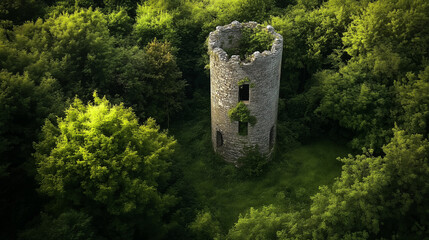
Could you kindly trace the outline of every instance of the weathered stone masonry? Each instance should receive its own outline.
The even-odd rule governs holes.
[[[257,22],[241,23],[235,21],[230,24],[223,26],[218,26],[216,30],[210,33],[208,45],[210,56],[211,105],[211,117],[212,143],[215,151],[224,157],[225,161],[234,162],[242,155],[243,146],[254,146],[258,145],[261,152],[265,154],[271,155],[275,139],[279,91],[281,64],[283,45],[283,40],[282,36],[274,31],[273,27],[267,25],[267,29],[275,38],[271,50],[272,51],[256,52],[250,56],[250,61],[241,61],[239,55],[228,56],[224,49],[235,47],[239,44],[239,40],[241,36],[241,28],[246,27],[257,27]],[[255,116],[257,121],[255,125],[248,124],[248,133],[246,137],[238,134],[239,123],[236,121],[231,121],[228,115],[228,111],[236,106],[239,101],[239,87],[238,82],[247,77],[252,85],[249,89],[249,100],[244,102],[250,111],[251,115]]]

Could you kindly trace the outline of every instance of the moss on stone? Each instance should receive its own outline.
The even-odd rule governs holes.
[[[252,81],[247,77],[246,77],[242,79],[236,84],[239,86],[246,84],[249,84],[250,89],[251,88],[255,87],[255,84],[250,82]]]
[[[246,77],[242,79],[237,83],[239,87],[240,85],[241,87],[241,85],[250,83],[250,79],[247,77]]]

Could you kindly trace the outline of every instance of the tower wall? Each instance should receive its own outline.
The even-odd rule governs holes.
[[[237,47],[241,34],[241,27],[256,27],[258,23],[252,22],[242,24],[234,20],[231,24],[223,26],[218,26],[215,31],[210,33],[208,45],[210,57],[211,114],[212,141],[214,150],[222,156],[226,161],[234,162],[243,155],[243,148],[246,146],[254,146],[258,145],[261,153],[271,155],[275,139],[279,92],[283,40],[281,35],[276,33],[271,26],[267,26],[268,31],[275,37],[271,50],[272,51],[256,52],[250,56],[250,61],[241,61],[238,55],[229,56],[223,49]],[[238,82],[246,77],[250,80],[249,97],[249,101],[245,102],[252,116],[255,116],[257,121],[255,125],[248,124],[248,136],[242,136],[238,134],[239,123],[230,119],[228,115],[228,111],[236,106],[239,101],[239,86]],[[221,134],[222,142],[219,141],[219,131]]]

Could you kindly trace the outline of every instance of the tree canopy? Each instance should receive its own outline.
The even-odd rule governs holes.
[[[42,130],[42,140],[35,145],[36,150],[35,154],[40,191],[71,208],[78,207],[86,209],[89,213],[98,214],[96,209],[106,211],[105,216],[114,216],[150,214],[161,214],[174,198],[168,194],[163,194],[158,191],[159,184],[163,184],[168,176],[169,157],[173,152],[176,141],[172,138],[161,132],[153,119],[148,119],[145,124],[140,126],[134,113],[122,105],[111,105],[106,98],[100,99],[94,92],[94,102],[84,105],[77,97],[70,107],[66,110],[64,118],[57,118],[57,125],[47,121]]]
[[[0,210],[8,221],[0,227],[1,239],[345,239],[422,239],[429,234],[428,197],[429,77],[429,2],[424,0],[181,0],[40,0],[2,0],[0,6]],[[206,38],[211,31],[235,20],[242,22],[253,21],[274,27],[284,40],[275,150],[270,162],[265,161],[257,147],[245,149],[248,154],[238,162],[239,169],[221,162],[210,147],[210,80]],[[314,161],[304,154],[298,159],[294,149],[309,146],[319,139],[330,139],[338,146],[346,147],[350,155],[332,163],[324,162],[324,154],[335,150],[323,148],[323,154],[313,149],[306,152],[317,153]],[[241,44],[249,49],[239,49],[244,57],[247,52],[269,50],[272,39],[263,32],[247,32],[249,41]],[[230,113],[231,120],[252,123],[257,122],[247,108],[239,104]],[[275,180],[266,177],[267,173],[279,175]],[[323,170],[338,174],[336,179]],[[310,178],[318,183],[306,185]],[[307,173],[310,164],[316,169]]]

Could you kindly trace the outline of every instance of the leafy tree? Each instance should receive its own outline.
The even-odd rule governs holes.
[[[11,21],[15,24],[21,24],[28,20],[32,20],[42,15],[43,15],[45,5],[43,1],[29,0],[4,0],[0,2],[0,22],[7,21]]]
[[[216,16],[214,20],[209,23],[213,28],[217,25],[224,25],[236,20],[241,22],[254,21],[261,23],[268,18],[268,14],[270,10],[274,7],[274,1],[270,0],[269,1],[255,0],[235,0],[231,1],[221,0],[216,0],[218,1],[213,1],[206,7],[207,11]]]
[[[150,42],[155,38],[162,40],[176,43],[179,40],[177,36],[176,30],[173,25],[173,19],[174,14],[166,10],[162,10],[151,5],[148,4],[138,5],[137,11],[136,22],[134,26],[134,34],[137,39],[137,42],[144,46]]]
[[[325,71],[315,76],[321,81],[323,96],[320,106],[317,111],[328,118],[339,121],[340,126],[354,130],[357,135],[352,144],[356,149],[364,146],[374,148],[378,151],[383,144],[387,143],[391,135],[390,129],[400,114],[400,104],[396,96],[394,82],[406,77],[407,72],[417,72],[425,68],[425,52],[427,52],[427,44],[426,37],[429,36],[426,29],[422,24],[428,24],[428,4],[421,1],[387,1],[381,0],[367,5],[362,14],[355,15],[342,39],[346,51],[352,58],[345,64],[339,64],[339,71],[335,73]]]
[[[280,88],[280,97],[285,104],[279,104],[279,111],[278,134],[280,142],[284,140],[288,143],[281,145],[288,146],[311,135],[316,135],[328,129],[335,129],[342,134],[346,133],[350,130],[339,127],[337,122],[315,110],[319,107],[321,100],[326,93],[320,89],[320,71],[326,69],[337,71],[341,67],[345,65],[344,61],[348,60],[348,55],[342,51],[343,46],[342,39],[343,33],[347,31],[347,27],[352,21],[352,16],[358,14],[367,5],[368,1],[349,0],[345,1],[330,0],[323,3],[319,1],[299,1],[295,6],[290,6],[279,14],[271,16],[269,23],[283,36],[284,44],[284,51],[282,63],[282,75]],[[354,144],[361,144],[365,141],[361,139]],[[387,125],[388,130],[394,125]]]
[[[167,169],[169,165],[168,160],[174,150],[175,140],[164,133],[160,133],[159,128],[150,117],[144,125],[139,125],[136,117],[132,111],[120,105],[112,105],[104,98],[100,100],[94,92],[94,103],[84,105],[77,97],[67,110],[64,118],[57,118],[58,125],[47,121],[43,128],[43,138],[35,145],[36,151],[35,155],[38,174],[37,178],[40,183],[40,191],[52,197],[58,206],[73,207],[84,209],[99,222],[104,218],[111,219],[105,224],[116,226],[112,230],[110,227],[106,234],[124,234],[122,238],[132,237],[134,224],[140,219],[145,216],[156,222],[157,216],[161,215],[172,202],[175,197],[158,191],[168,176]],[[127,219],[127,224],[121,224],[121,220]],[[108,227],[100,225],[103,230]]]
[[[158,42],[156,39],[148,44],[145,49],[146,54],[146,70],[145,77],[146,81],[151,83],[152,87],[150,93],[153,94],[149,97],[148,114],[149,116],[153,116],[161,121],[169,121],[171,114],[181,109],[181,103],[184,96],[184,89],[186,85],[185,81],[180,79],[182,74],[177,66],[175,57],[172,52],[172,48],[170,44],[166,42]],[[164,111],[159,111],[160,109],[164,109]]]
[[[36,140],[39,129],[45,118],[51,115],[62,111],[62,96],[59,92],[59,88],[54,79],[47,77],[43,79],[40,83],[35,83],[27,73],[21,74],[15,74],[2,70],[0,74],[0,173],[1,177],[0,186],[0,210],[4,216],[9,219],[6,224],[3,224],[0,232],[0,238],[13,239],[17,229],[22,227],[27,222],[39,211],[39,201],[34,190],[36,184],[34,182],[34,168],[32,164],[31,154],[33,151],[32,142]]]
[[[41,222],[39,226],[35,228],[28,230],[24,232],[20,235],[20,239],[31,240],[40,240],[44,239],[51,240],[61,239],[68,240],[86,240],[95,239],[94,232],[92,225],[92,218],[88,215],[82,212],[78,212],[73,210],[71,210],[61,214],[56,218],[43,213],[41,215]]]
[[[84,95],[90,95],[93,89],[98,88],[103,89],[109,79],[109,66],[112,55],[113,44],[113,40],[110,36],[105,17],[100,11],[91,9],[84,10],[79,10],[72,14],[62,14],[58,16],[49,18],[45,21],[39,19],[35,22],[29,22],[15,28],[13,32],[8,32],[2,39],[6,46],[4,54],[0,52],[1,57],[0,61],[3,67],[14,73],[28,71],[29,75],[36,79],[42,78],[46,73],[50,73],[61,85],[66,95],[70,97],[77,93]]]
[[[57,17],[52,17],[45,21],[40,20],[17,27],[14,31],[3,31],[0,40],[6,46],[0,50],[0,63],[11,72],[21,73],[26,70],[33,79],[40,81],[47,74],[57,79],[66,95],[70,97],[77,94],[86,99],[92,90],[97,89],[113,97],[129,106],[133,106],[141,118],[154,117],[160,122],[168,123],[171,115],[180,110],[184,95],[185,81],[181,80],[181,73],[176,63],[173,47],[169,43],[153,40],[142,50],[137,47],[128,46],[114,47],[114,38],[110,36],[108,27],[118,35],[125,34],[129,18],[123,11],[113,12],[107,17],[97,10],[79,10],[72,14],[63,14]],[[109,22],[104,19],[109,17]]]
[[[103,88],[104,83],[108,77],[108,69],[113,45],[109,33],[104,15],[97,10],[94,11],[91,9],[78,11],[70,15],[65,14],[58,17],[48,19],[46,23],[48,32],[53,36],[53,43],[50,49],[46,49],[52,51],[52,56],[59,61],[59,69],[53,74],[60,82],[64,88],[73,93],[82,92],[90,95],[87,89]]]
[[[363,146],[373,148],[380,149],[381,146],[389,141],[391,134],[390,128],[394,125],[391,109],[397,107],[394,97],[394,89],[383,84],[379,84],[376,77],[368,73],[366,66],[361,62],[350,62],[347,66],[341,68],[339,72],[327,71],[320,72],[314,76],[320,83],[319,89],[322,93],[322,98],[319,106],[316,110],[316,112],[331,119],[338,121],[340,126],[354,130],[355,136],[352,142],[352,147],[358,149]]]
[[[110,82],[111,86],[108,87],[112,96],[120,96],[126,105],[133,107],[140,118],[154,117],[158,122],[169,124],[170,117],[181,109],[184,98],[184,92],[187,81],[181,80],[181,73],[176,63],[176,59],[171,46],[168,42],[160,42],[155,39],[151,42],[143,49],[136,47],[118,49],[118,53],[112,67],[115,80]]]
[[[263,240],[276,239],[277,235],[277,232],[288,219],[290,216],[283,213],[273,205],[268,205],[270,206],[265,206],[260,209],[256,209],[252,208],[245,214],[240,216],[234,227],[230,229],[226,238],[231,240],[248,239],[259,239]]]
[[[422,61],[426,56],[428,47],[429,30],[425,27],[429,22],[428,11],[429,13],[429,2],[422,0],[413,1],[409,0],[403,1],[397,1],[379,0],[368,5],[363,14],[355,16],[353,21],[348,28],[348,30],[344,35],[343,41],[345,45],[347,53],[353,57],[370,54],[376,48],[383,45],[389,47],[401,56],[401,65],[413,68],[416,64],[420,65]]]
[[[332,188],[322,187],[321,192],[312,197],[313,203],[311,208],[312,218],[317,224],[317,236],[341,236],[343,233],[365,231],[374,236],[395,237],[421,238],[429,229],[429,223],[425,212],[428,206],[424,199],[429,195],[429,186],[426,181],[429,177],[429,167],[428,162],[429,142],[420,135],[406,135],[403,130],[394,129],[394,137],[390,143],[383,148],[386,157],[373,157],[370,151],[362,155],[341,159],[344,164],[341,177],[335,182]]]
[[[48,116],[52,113],[58,112],[61,107],[61,95],[57,92],[58,88],[54,79],[50,78],[44,78],[40,84],[35,83],[26,72],[23,76],[18,74],[15,75],[2,69],[0,73],[0,157],[1,161],[0,165],[4,166],[18,167],[25,162],[32,151],[32,143],[38,133],[37,129]]]
[[[418,78],[412,73],[407,74],[407,81],[402,83],[397,82],[396,86],[399,93],[399,97],[404,113],[400,118],[403,122],[404,127],[408,132],[413,133],[419,133],[424,135],[428,137],[429,131],[429,66],[427,66],[424,71],[420,72]]]
[[[220,233],[220,229],[219,222],[215,220],[211,212],[209,211],[200,211],[196,216],[195,220],[189,225],[190,230],[195,233],[196,237],[196,239],[211,239],[218,238]]]
[[[131,0],[103,0],[104,5],[103,10],[104,10],[108,12],[112,12],[112,13],[118,10],[119,7],[120,11],[124,10],[131,18],[135,18],[136,14],[136,10],[138,6],[138,4],[137,3],[141,1]]]
[[[15,75],[4,70],[0,72],[0,158],[3,163],[18,165],[22,164],[32,150],[31,141],[35,139],[37,128],[49,114],[51,112],[55,112],[54,104],[58,99],[51,95],[55,90],[55,81],[51,78],[46,78],[40,85],[36,85],[27,74],[21,75],[17,74]]]
[[[364,151],[364,154],[355,156],[350,155],[340,160],[344,163],[341,175],[331,187],[325,186],[320,187],[318,193],[311,197],[312,203],[309,209],[298,211],[283,212],[270,205],[260,210],[250,209],[250,212],[240,218],[227,236],[231,239],[245,239],[247,235],[260,239],[275,239],[277,234],[277,239],[364,239],[373,238],[421,239],[429,233],[429,221],[427,214],[428,204],[426,200],[429,194],[429,162],[429,141],[418,134],[406,134],[404,130],[394,129],[394,136],[390,143],[383,147],[385,157],[375,157],[372,150]]]
[[[269,23],[283,36],[284,44],[284,52],[289,54],[283,54],[282,69],[282,83],[281,96],[284,97],[303,92],[307,86],[312,74],[323,68],[331,68],[333,63],[329,56],[333,54],[335,49],[339,49],[342,47],[341,36],[346,29],[345,25],[350,20],[342,14],[347,9],[347,4],[340,8],[333,4],[327,5],[310,11],[304,4],[298,4],[288,9],[288,10],[283,16],[272,16]]]
[[[110,33],[113,35],[121,36],[128,35],[132,30],[132,20],[130,16],[127,13],[124,8],[120,8],[120,9],[116,11],[112,11],[108,16],[107,14],[108,20],[108,24]]]

